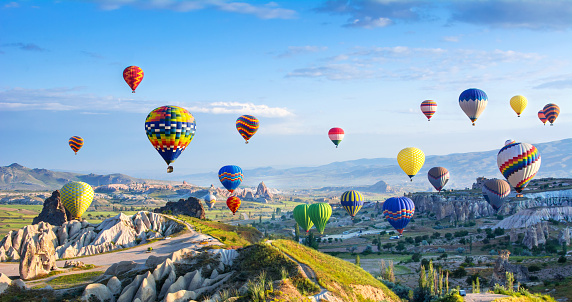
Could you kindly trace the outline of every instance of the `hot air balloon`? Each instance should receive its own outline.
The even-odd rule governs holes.
[[[517,96],[513,96],[510,100],[510,105],[517,115],[519,117],[522,112],[526,107],[528,102],[526,98],[524,96],[520,95],[515,95]]]
[[[69,145],[76,155],[77,153],[82,147],[84,143],[84,139],[79,136],[73,136],[68,140]]]
[[[516,141],[511,139],[509,139],[505,141],[504,145],[506,146],[511,144],[516,143]]]
[[[552,127],[554,122],[558,116],[560,112],[560,108],[556,104],[550,103],[543,108],[543,110],[544,114],[547,121],[549,121]]]
[[[308,210],[310,206],[310,205],[305,204],[301,204],[301,205],[296,206],[293,211],[293,215],[295,220],[301,228],[305,230],[307,232],[310,230],[313,225],[313,223],[310,218],[308,214]]]
[[[449,179],[449,172],[446,168],[440,167],[432,167],[428,172],[428,179],[435,189],[440,192],[444,186],[445,186]]]
[[[126,68],[125,68],[123,72],[123,77],[125,81],[130,87],[132,89],[132,93],[135,93],[135,91],[138,86],[142,80],[144,75],[143,71],[140,67],[134,66],[130,66]]]
[[[168,165],[168,173],[172,172],[173,168],[169,165],[174,162],[191,142],[195,134],[196,125],[194,117],[184,108],[175,106],[163,106],[155,109],[148,114],[145,123],[145,128],[147,136],[152,145],[159,153]]]
[[[546,118],[543,110],[540,110],[538,113],[538,117],[543,124],[544,124],[544,126],[547,121],[547,119]]]
[[[211,193],[210,193],[204,196],[204,198],[205,202],[211,210],[213,208],[216,202],[216,197]]]
[[[222,167],[219,171],[218,175],[221,182],[224,187],[231,193],[237,188],[238,188],[242,181],[244,176],[241,168],[235,165],[227,165]]]
[[[506,181],[497,179],[490,179],[485,182],[482,187],[482,194],[485,199],[491,206],[495,211],[498,211],[504,203],[505,198],[510,194],[511,190],[510,185]]]
[[[459,104],[462,109],[472,122],[473,127],[477,119],[484,110],[488,102],[488,98],[485,92],[479,89],[473,88],[463,91],[460,95],[459,100]]]
[[[245,143],[247,144],[249,140],[257,131],[259,127],[259,120],[255,117],[251,115],[241,115],[236,121],[236,127],[240,135],[245,139]]]
[[[332,207],[327,203],[317,203],[309,206],[308,211],[308,215],[318,231],[323,234],[326,225],[332,213]]]
[[[416,175],[423,165],[425,160],[425,155],[420,149],[412,147],[407,148],[403,149],[398,153],[397,158],[398,163],[402,170],[409,176],[412,182],[412,177]]]
[[[364,199],[361,193],[357,191],[353,190],[352,190],[344,192],[341,196],[341,204],[342,206],[348,213],[352,218],[357,214],[363,205],[364,203]]]
[[[514,188],[519,193],[516,197],[522,197],[521,193],[528,183],[536,174],[540,168],[541,158],[537,148],[530,144],[526,143],[517,143],[505,146],[500,150],[497,156],[497,164],[501,173]]]
[[[410,221],[414,214],[415,206],[412,200],[406,197],[393,197],[388,199],[384,202],[382,210],[385,217],[392,226],[402,235],[404,229]]]
[[[232,212],[234,216],[240,206],[241,202],[241,200],[236,196],[232,196],[228,198],[226,202],[228,208],[229,208]]]
[[[339,144],[343,139],[345,134],[343,129],[336,127],[335,128],[331,128],[328,133],[328,135],[330,139],[336,146],[336,148],[337,148]]]
[[[437,103],[434,101],[430,100],[426,100],[422,102],[420,106],[421,110],[428,120],[429,121],[436,111],[437,107]]]
[[[90,185],[86,183],[82,182],[70,182],[63,186],[60,191],[61,197],[61,201],[63,205],[72,215],[74,219],[80,219],[83,214],[88,208],[93,200],[94,195],[94,191]]]

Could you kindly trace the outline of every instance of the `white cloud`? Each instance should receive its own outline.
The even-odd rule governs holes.
[[[250,114],[263,117],[285,117],[293,115],[287,108],[271,107],[267,105],[259,105],[251,103],[229,102],[215,102],[211,103],[202,103],[185,108],[192,112],[199,112],[217,114]]]
[[[459,42],[462,35],[458,35],[460,36],[444,36],[442,39],[443,41],[448,42]]]
[[[360,19],[354,19],[352,23],[345,25],[348,27],[359,27],[363,28],[370,29],[381,27],[385,27],[393,24],[392,20],[388,18],[378,17],[380,18],[372,18],[368,16],[367,16]]]
[[[283,58],[301,54],[312,53],[314,53],[327,50],[328,49],[327,47],[317,46],[311,46],[307,45],[309,46],[289,46],[287,51],[283,52],[275,57],[282,58]]]
[[[16,2],[11,2],[6,4],[3,6],[6,8],[18,8],[20,5]]]

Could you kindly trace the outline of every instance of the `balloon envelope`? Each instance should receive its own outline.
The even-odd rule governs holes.
[[[383,213],[385,217],[392,226],[402,235],[404,229],[410,221],[414,214],[415,206],[412,200],[406,197],[393,197],[386,200],[383,205]]]
[[[125,81],[129,86],[132,90],[132,93],[135,93],[135,91],[138,86],[142,80],[144,76],[143,70],[139,67],[135,66],[130,66],[126,68],[125,68],[123,72],[123,77]]]
[[[524,96],[520,95],[516,95],[510,99],[510,105],[512,109],[516,112],[518,117],[520,117],[520,115],[522,112],[526,107],[528,102],[526,98]]]
[[[259,120],[255,117],[251,115],[242,115],[237,119],[236,123],[236,127],[240,135],[245,139],[246,143],[248,143],[249,139],[256,133],[259,127]]]
[[[509,195],[511,190],[510,185],[506,181],[497,179],[490,179],[483,184],[482,191],[483,196],[485,199],[491,206],[496,212],[501,208],[504,203],[505,198]]]
[[[349,191],[345,191],[341,196],[341,203],[342,207],[346,210],[351,217],[354,217],[364,204],[364,199],[361,193],[357,191],[353,190]]]
[[[435,189],[440,192],[444,186],[445,186],[449,179],[449,172],[446,168],[440,167],[432,167],[428,172],[428,179]]]
[[[506,146],[511,144],[516,143],[516,141],[511,139],[509,139],[505,141],[504,145]]]
[[[88,208],[92,202],[94,196],[94,192],[92,188],[89,184],[82,182],[70,182],[62,187],[60,191],[61,197],[61,201],[64,207],[72,214],[74,219],[79,219]]]
[[[237,188],[239,187],[244,177],[243,172],[241,168],[235,165],[226,165],[221,168],[218,173],[219,179],[224,187],[231,193]]]
[[[204,199],[206,204],[208,205],[208,207],[212,209],[214,206],[216,202],[216,198],[212,193],[208,193],[210,194],[205,195]]]
[[[420,149],[412,147],[407,148],[403,149],[398,153],[397,158],[398,163],[402,170],[412,179],[422,167],[424,163],[425,159],[425,155]]]
[[[77,154],[77,153],[82,147],[84,143],[84,139],[79,136],[72,136],[68,141],[68,143],[72,150]]]
[[[308,214],[312,222],[313,222],[320,234],[323,234],[326,225],[331,215],[332,211],[331,206],[327,203],[317,203],[309,206],[308,210]]]
[[[336,146],[336,148],[337,148],[339,144],[343,139],[345,134],[343,129],[342,128],[334,127],[336,128],[331,128],[328,133],[328,135],[330,139]]]
[[[485,92],[479,89],[474,88],[470,88],[462,92],[459,97],[459,104],[462,109],[472,122],[474,126],[477,119],[486,107],[488,102],[488,98]]]
[[[429,121],[436,111],[437,107],[437,103],[434,101],[430,100],[426,100],[422,102],[420,106],[421,110],[428,120]]]
[[[497,164],[501,173],[514,188],[519,193],[521,193],[528,183],[536,174],[540,168],[541,160],[540,154],[535,146],[527,143],[515,143],[503,147],[499,152],[497,156]]]
[[[232,211],[233,215],[234,215],[240,206],[241,204],[241,200],[236,196],[232,196],[228,198],[226,202],[228,208]]]
[[[543,110],[546,120],[550,122],[551,125],[551,127],[558,116],[560,112],[560,108],[556,104],[550,103],[543,108]]]
[[[301,228],[305,230],[307,232],[310,230],[313,225],[313,223],[310,218],[308,214],[308,210],[310,206],[310,205],[305,204],[301,204],[301,205],[296,206],[293,211],[293,215],[295,220]]]
[[[544,124],[544,126],[547,121],[547,119],[546,118],[543,110],[540,110],[538,113],[538,117],[543,124]]]

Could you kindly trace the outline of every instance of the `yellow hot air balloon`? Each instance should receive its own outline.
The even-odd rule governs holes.
[[[72,214],[74,219],[80,219],[83,214],[88,208],[93,200],[94,195],[94,191],[90,185],[86,183],[82,182],[70,182],[62,187],[60,191],[61,201],[65,208]]]
[[[416,175],[423,165],[425,160],[425,155],[420,149],[412,147],[408,147],[400,151],[397,156],[397,160],[399,165],[404,172],[409,176],[412,182],[412,177]]]
[[[510,105],[515,112],[517,113],[518,117],[520,117],[520,115],[524,110],[526,107],[528,102],[526,98],[524,96],[520,95],[515,95],[517,96],[513,96],[510,100]]]

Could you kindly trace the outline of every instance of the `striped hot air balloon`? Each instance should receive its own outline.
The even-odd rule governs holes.
[[[241,200],[236,196],[232,196],[228,198],[226,202],[228,208],[229,208],[232,212],[234,216],[241,204]]]
[[[242,169],[238,166],[234,165],[226,165],[221,168],[218,173],[219,179],[224,187],[231,193],[237,188],[239,187],[244,177]]]
[[[308,214],[312,222],[313,222],[320,234],[323,234],[326,225],[332,213],[332,207],[327,203],[317,203],[309,206],[308,210]]]
[[[551,123],[550,124],[552,127],[555,120],[556,120],[560,112],[560,108],[556,104],[550,103],[543,108],[543,110],[544,114],[547,121]]]
[[[409,176],[412,182],[412,179],[422,167],[424,163],[425,159],[425,155],[420,149],[412,147],[407,148],[403,149],[398,153],[397,158],[398,163],[402,170]]]
[[[84,141],[82,137],[78,136],[73,136],[69,139],[68,143],[72,150],[77,154],[77,153],[82,147],[84,143]]]
[[[240,135],[245,139],[245,143],[247,144],[249,140],[257,131],[259,127],[259,120],[255,117],[251,115],[241,115],[236,121],[236,127]]]
[[[540,168],[541,160],[540,154],[535,146],[527,143],[515,143],[503,147],[499,152],[497,156],[497,164],[501,173],[519,194],[526,187],[528,183],[536,174]],[[522,193],[516,196],[518,197],[522,197]]]
[[[436,111],[437,107],[437,103],[435,101],[431,100],[426,100],[422,102],[420,106],[421,110],[428,120],[429,121]]]
[[[364,199],[361,193],[357,191],[353,190],[352,190],[344,192],[341,196],[341,203],[342,207],[346,210],[351,217],[354,217],[364,204]]]
[[[496,212],[501,208],[504,203],[506,197],[510,194],[511,190],[510,185],[506,181],[497,179],[490,179],[483,184],[482,191],[483,196],[485,199],[491,206]]]
[[[538,113],[538,117],[543,124],[544,125],[546,124],[547,120],[546,118],[543,110],[540,110]]]
[[[486,107],[488,102],[488,98],[485,92],[479,89],[474,88],[470,88],[462,92],[459,97],[459,104],[462,109],[472,122],[473,127],[477,119]]]
[[[516,141],[511,139],[507,139],[509,140],[506,140],[504,144],[505,146],[516,143]]]
[[[435,189],[440,192],[442,189],[447,183],[449,179],[449,172],[446,168],[440,167],[432,167],[428,172],[428,179]]]
[[[72,215],[74,219],[80,219],[83,214],[88,208],[92,202],[94,195],[94,191],[92,187],[88,184],[84,182],[70,182],[62,187],[60,191],[61,197],[61,201],[63,205]]]
[[[510,100],[510,106],[517,114],[518,118],[522,112],[526,107],[528,102],[526,98],[524,96],[520,95],[515,95],[517,96],[513,96]]]
[[[216,202],[216,197],[211,193],[210,193],[204,196],[204,198],[205,202],[210,209],[212,209],[214,206]]]
[[[135,93],[135,91],[138,86],[142,80],[144,76],[143,70],[140,67],[136,66],[129,66],[123,70],[123,77],[125,81],[129,86],[132,90],[132,93]]]
[[[385,217],[392,226],[402,235],[404,229],[410,221],[414,214],[415,206],[412,200],[406,197],[393,197],[386,200],[383,205],[382,209]]]
[[[340,143],[343,139],[345,134],[343,129],[342,128],[334,127],[329,130],[328,135],[331,141],[335,144],[336,148],[337,148]]]
[[[308,214],[308,210],[310,206],[310,205],[305,204],[301,204],[296,206],[293,211],[293,215],[296,222],[297,222],[299,226],[307,232],[310,230],[313,225],[313,223],[310,218]]]

